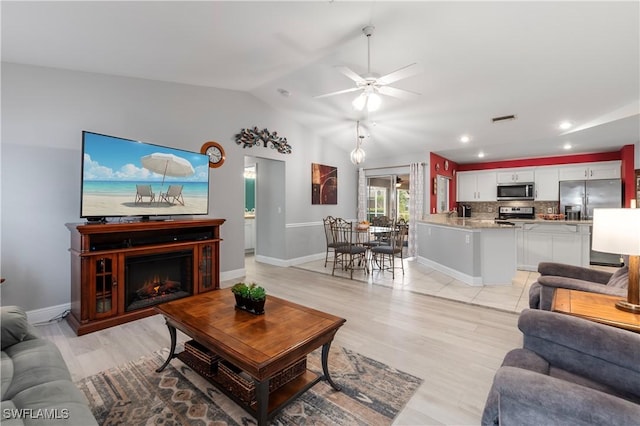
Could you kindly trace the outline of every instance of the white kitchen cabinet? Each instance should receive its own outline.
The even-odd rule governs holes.
[[[457,175],[457,201],[463,202],[466,201],[496,201],[496,188],[497,184],[496,177],[496,172],[493,171],[489,172],[483,171],[481,172],[459,172]]]
[[[621,161],[608,161],[606,162],[590,163],[582,163],[577,165],[563,166],[559,168],[559,181],[574,180],[610,179],[616,179],[621,177]]]
[[[557,167],[540,167],[535,169],[535,201],[559,201],[559,171]]]
[[[516,248],[518,269],[536,271],[540,262],[555,262],[579,266],[588,267],[590,258],[590,228],[589,224],[567,224],[561,221],[555,222],[539,222],[523,223],[520,233],[516,228]]]
[[[497,183],[525,183],[534,182],[534,171],[530,169],[510,169],[497,172]]]

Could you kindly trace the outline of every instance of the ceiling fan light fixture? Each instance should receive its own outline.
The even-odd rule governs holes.
[[[367,101],[367,94],[363,92],[355,98],[352,102],[353,108],[361,112],[364,108]]]
[[[381,98],[377,93],[373,92],[369,94],[368,93],[367,102],[367,108],[369,112],[377,111],[380,107],[382,102]]]

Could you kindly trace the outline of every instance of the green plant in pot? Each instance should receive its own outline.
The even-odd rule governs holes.
[[[254,283],[249,289],[249,294],[250,304],[251,308],[255,314],[260,314],[264,313],[264,307],[266,300],[266,291],[262,286],[258,286]]]
[[[247,304],[249,297],[249,287],[243,282],[238,282],[232,286],[231,290],[235,297],[236,302],[236,306],[240,308],[245,308]]]

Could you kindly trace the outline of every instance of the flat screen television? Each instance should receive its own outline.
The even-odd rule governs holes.
[[[158,219],[168,216],[187,215],[203,215],[208,213],[209,175],[209,158],[204,154],[111,136],[91,132],[82,131],[81,217],[93,221],[103,221],[107,218],[141,216],[143,220],[149,220],[152,216]]]

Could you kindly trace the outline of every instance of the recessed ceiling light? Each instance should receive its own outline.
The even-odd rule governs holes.
[[[479,158],[484,158],[485,155],[484,152],[479,152],[478,155]]]
[[[460,142],[464,143],[468,143],[470,141],[470,137],[466,135],[462,135],[464,136],[461,136],[459,140],[460,140]]]
[[[565,143],[563,146],[563,149],[568,150],[570,150],[572,147],[573,146],[569,143]]]
[[[568,121],[562,121],[559,126],[561,130],[567,130],[572,127],[572,123]]]

